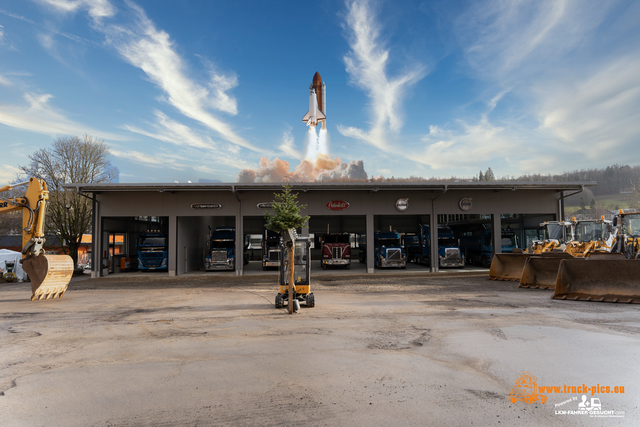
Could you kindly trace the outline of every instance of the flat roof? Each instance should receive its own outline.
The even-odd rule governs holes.
[[[300,191],[321,190],[366,190],[370,191],[399,190],[441,191],[458,190],[488,190],[501,191],[532,190],[579,191],[587,187],[597,186],[597,182],[591,181],[559,182],[533,182],[511,181],[472,182],[464,181],[453,181],[449,182],[311,182],[307,183],[295,182],[290,183],[293,189]],[[205,191],[227,191],[262,190],[280,190],[285,183],[72,183],[63,185],[64,188],[74,188],[81,192],[88,193],[115,192],[156,191],[160,192]]]

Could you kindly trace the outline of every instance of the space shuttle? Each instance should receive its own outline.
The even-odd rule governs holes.
[[[311,126],[315,127],[320,121],[322,124],[322,129],[326,129],[326,86],[318,72],[316,72],[314,76],[311,84],[309,87],[309,109],[303,118],[303,122],[306,122],[307,126]]]

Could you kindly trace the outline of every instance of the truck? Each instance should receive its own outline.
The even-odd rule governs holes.
[[[351,250],[350,237],[349,233],[327,233],[320,236],[319,239],[321,246],[321,252],[322,256],[321,263],[321,268],[325,269],[329,266],[343,266],[347,269],[350,269],[351,263]]]
[[[168,271],[168,234],[159,230],[149,230],[141,233],[137,241],[137,246],[138,269],[145,271],[153,270]]]
[[[441,267],[455,267],[460,268],[464,267],[465,259],[463,254],[459,246],[458,240],[450,227],[443,225],[438,225],[438,265]],[[419,224],[420,234],[421,254],[416,261],[426,264],[431,264],[430,226],[426,224]]]
[[[400,243],[400,237],[399,233],[394,231],[384,232],[379,231],[374,233],[374,263],[375,267],[383,268],[392,267],[406,268],[407,258],[406,252]]]
[[[229,227],[224,226],[218,227],[213,231],[209,226],[209,239],[207,243],[207,249],[204,261],[206,271],[227,270],[235,270],[235,255],[236,233],[235,227]]]
[[[483,224],[484,229],[471,232],[471,235],[462,235],[460,238],[460,246],[468,264],[478,264],[485,268],[489,268],[492,260],[492,229],[490,224]],[[517,242],[517,238],[514,231],[508,228],[506,229],[501,229],[501,253],[512,253],[514,249],[518,249]]]
[[[401,236],[401,244],[405,249],[407,254],[407,258],[408,262],[418,262],[419,259],[422,252],[422,247],[420,241],[420,236],[415,233],[406,233]]]
[[[261,243],[262,247],[262,264],[263,270],[265,270],[272,267],[279,268],[281,264],[282,252],[280,242],[281,238],[279,233],[269,230],[265,230],[263,239]]]

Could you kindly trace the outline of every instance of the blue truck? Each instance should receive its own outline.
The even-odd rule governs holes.
[[[460,244],[466,257],[468,263],[473,264],[478,264],[486,268],[490,267],[492,259],[492,228],[487,224],[484,229],[465,233],[460,238]],[[518,248],[517,243],[517,239],[514,231],[510,229],[502,229],[501,234],[501,249],[502,253],[511,253]]]
[[[443,225],[438,225],[438,263],[439,267],[455,267],[459,268],[464,267],[465,261],[464,256],[459,246],[458,240],[450,227]],[[414,260],[419,263],[430,264],[431,260],[430,226],[425,224],[419,224],[420,236],[421,252],[416,254]]]
[[[400,242],[400,236],[398,232],[392,231],[394,232],[374,232],[374,266],[380,268],[395,267],[406,268],[407,256]]]
[[[235,270],[235,252],[236,232],[235,227],[218,227],[213,231],[209,226],[209,239],[207,243],[207,249],[204,261],[206,271],[225,270]]]
[[[168,270],[168,234],[159,230],[149,230],[149,231],[141,233],[137,241],[137,256],[138,264],[137,268],[140,270]]]

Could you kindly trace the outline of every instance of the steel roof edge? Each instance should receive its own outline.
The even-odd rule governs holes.
[[[558,182],[492,181],[494,182],[439,182],[435,183],[425,182],[385,182],[381,183],[369,182],[330,182],[290,183],[293,189],[305,192],[311,190],[367,190],[371,191],[388,190],[410,190],[437,191],[460,190],[494,190],[498,191],[507,190],[555,190],[559,191],[580,190],[586,187],[592,187],[598,185],[595,181]],[[191,191],[228,191],[257,190],[279,190],[284,183],[145,183],[107,183],[97,184],[74,183],[62,185],[64,188],[75,189],[81,192],[90,193],[126,191],[152,191],[162,192]]]

